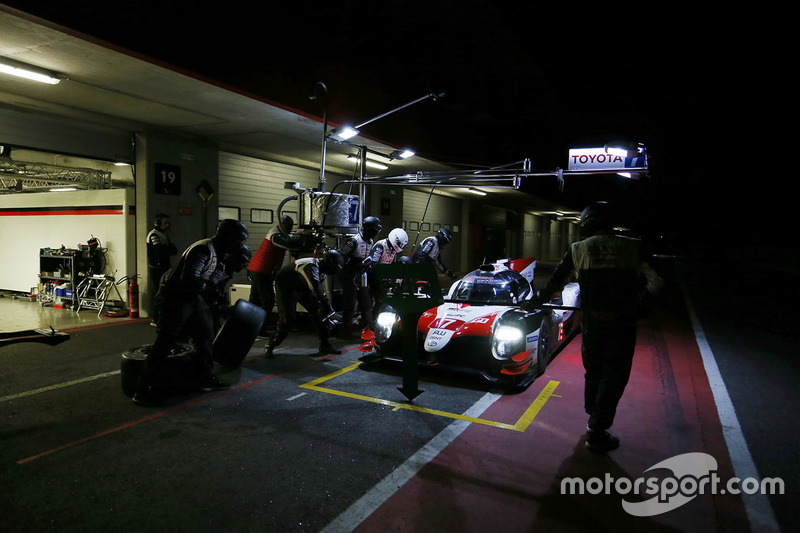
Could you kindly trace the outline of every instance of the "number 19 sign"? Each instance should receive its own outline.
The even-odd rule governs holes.
[[[181,170],[180,166],[155,163],[155,185],[154,189],[156,194],[173,195],[181,195]]]

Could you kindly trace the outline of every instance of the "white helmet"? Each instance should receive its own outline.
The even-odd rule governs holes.
[[[408,242],[408,236],[405,230],[401,228],[394,228],[389,234],[387,239],[390,244],[394,249],[397,253],[401,252]]]

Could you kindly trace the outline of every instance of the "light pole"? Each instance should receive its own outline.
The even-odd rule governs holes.
[[[319,182],[320,191],[324,192],[326,181],[325,175],[327,135],[327,117],[328,95],[328,89],[325,83],[321,81],[317,81],[313,87],[312,93],[308,98],[312,100],[321,100],[321,104],[323,108],[323,129],[321,147],[321,162]],[[318,94],[318,90],[322,91],[322,95]]]
[[[351,144],[346,141],[358,134],[360,128],[403,109],[429,99],[437,100],[445,95],[445,93],[436,93],[432,92],[368,120],[354,127],[346,126],[342,126],[331,131],[324,139],[323,144],[329,139],[342,143]],[[365,146],[351,145],[356,147],[359,151],[359,156],[361,168],[360,171],[359,204],[359,226],[361,226],[363,221],[364,216],[366,165],[366,158],[368,150]],[[397,158],[405,158],[409,156],[403,157],[398,154]],[[395,151],[392,155],[397,153],[403,151]],[[411,151],[408,155],[414,155]],[[388,157],[392,159],[396,157]]]

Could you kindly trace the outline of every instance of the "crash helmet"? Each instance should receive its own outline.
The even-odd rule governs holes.
[[[345,261],[344,256],[337,250],[327,250],[324,254],[319,263],[320,271],[329,275],[337,274],[343,268]]]
[[[222,252],[230,253],[235,251],[245,243],[249,236],[248,228],[241,222],[234,219],[224,219],[218,223],[215,235],[212,239]]]
[[[402,256],[399,258],[399,262],[402,264],[412,264],[412,259],[408,256]]]
[[[294,223],[293,219],[288,215],[279,215],[278,225],[278,229],[282,232],[288,234],[292,231]]]
[[[160,231],[163,231],[168,228],[161,228],[162,224],[165,220],[169,221],[171,218],[169,214],[163,213],[157,213],[154,218],[154,228]]]
[[[451,231],[446,228],[440,228],[437,232],[436,236],[438,241],[440,245],[444,245],[450,242],[453,236]]]
[[[248,265],[251,260],[253,255],[251,249],[245,244],[243,244],[238,251],[232,253],[228,263],[232,271],[239,272]]]
[[[598,201],[586,206],[579,217],[579,225],[584,237],[592,236],[599,231],[605,229],[610,229],[612,224],[610,207],[606,201]]]
[[[389,244],[393,247],[394,251],[398,253],[401,252],[408,242],[408,236],[405,230],[401,228],[396,228],[391,230],[389,234],[388,239]]]
[[[372,239],[378,235],[382,229],[382,223],[378,217],[373,216],[369,216],[364,218],[362,228],[362,233],[364,237],[368,239]]]

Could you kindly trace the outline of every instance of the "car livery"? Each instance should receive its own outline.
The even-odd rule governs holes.
[[[482,266],[451,285],[444,303],[409,318],[416,324],[416,350],[418,363],[474,373],[494,383],[524,388],[541,374],[555,355],[576,332],[579,319],[578,303],[579,291],[577,283],[569,283],[563,290],[560,298],[553,299],[550,306],[535,309],[525,303],[533,296],[532,284],[535,262],[533,259],[507,260]],[[403,358],[401,317],[385,304],[377,309],[374,345],[378,354],[384,358],[398,360]]]

